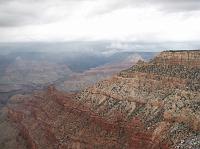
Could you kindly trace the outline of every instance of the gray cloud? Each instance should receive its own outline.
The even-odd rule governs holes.
[[[66,16],[70,14],[71,8],[70,8],[72,3],[82,2],[87,0],[0,0],[0,27],[25,26],[23,25],[27,25],[44,24],[46,23],[58,21],[60,18],[60,16]]]
[[[200,13],[200,0],[0,0],[0,42],[9,41],[52,41],[79,40],[77,39],[86,40],[106,40],[139,41],[152,41],[156,42],[167,41],[190,41],[199,40],[200,30],[199,31],[200,18],[198,17]],[[130,48],[128,45],[118,45],[120,46]]]
[[[149,2],[151,1],[159,6],[161,10],[168,11],[177,12],[182,11],[180,12],[191,11],[199,11],[200,9],[200,1],[196,0],[149,0]]]
[[[120,9],[127,7],[138,8],[142,8],[155,7],[157,10],[168,13],[184,12],[189,12],[200,11],[200,1],[198,0],[113,0],[113,1],[103,8],[100,9],[95,12],[98,14],[103,14],[107,13]]]
[[[52,22],[59,20],[59,16],[65,16],[70,15],[71,11],[72,3],[74,7],[80,3],[85,1],[89,1],[93,2],[98,1],[98,2],[102,0],[0,0],[0,27],[22,26],[26,25],[41,24]],[[106,13],[127,7],[145,7],[152,6],[160,11],[169,12],[185,12],[200,11],[200,0],[111,0],[107,2],[105,0],[105,6],[96,10],[92,13],[95,15]],[[62,7],[61,9],[58,7]]]
[[[22,0],[16,1],[18,0],[9,0],[6,2],[2,0],[0,2],[0,26],[3,27],[17,26],[26,25],[30,23],[34,23],[38,22],[41,18],[42,14],[42,10],[43,4],[39,5],[39,2],[33,3],[33,1],[26,2]]]

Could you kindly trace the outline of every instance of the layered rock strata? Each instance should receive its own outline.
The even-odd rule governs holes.
[[[58,91],[51,85],[47,91],[36,92],[31,95],[18,95],[13,97],[7,109],[8,117],[20,131],[20,136],[26,140],[27,147],[33,149],[52,148],[63,148],[76,149],[89,148],[93,149],[97,148],[108,149],[114,148],[125,149],[164,149],[173,148],[186,149],[190,148],[197,149],[200,147],[200,51],[166,51],[161,53],[154,59],[149,62],[138,61],[137,65],[123,71],[109,79],[101,81],[81,92],[77,94],[68,94]]]

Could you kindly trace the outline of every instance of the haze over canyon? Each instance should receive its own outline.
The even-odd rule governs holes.
[[[0,0],[0,149],[200,149],[200,13],[200,0]]]
[[[11,149],[16,148],[22,149],[25,148],[31,149],[58,148],[60,149],[103,148],[151,149],[156,149],[160,148],[165,149],[173,148],[186,149],[190,148],[194,149],[198,149],[200,145],[200,109],[199,105],[200,77],[200,50],[194,50],[168,51],[160,52],[139,52],[118,50],[114,52],[97,51],[80,53],[73,51],[67,53],[63,52],[20,51],[11,51],[2,55],[1,70],[1,88],[0,141],[1,148]]]

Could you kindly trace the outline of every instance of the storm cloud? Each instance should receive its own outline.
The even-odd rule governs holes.
[[[96,11],[102,13],[106,13],[120,9],[127,7],[138,8],[144,8],[153,7],[158,10],[167,13],[173,13],[188,12],[199,11],[200,9],[200,1],[196,0],[111,0],[110,3],[109,3],[102,8]]]
[[[163,40],[181,41],[188,40],[193,41],[199,40],[198,32],[200,33],[199,29],[196,27],[200,25],[200,1],[196,0],[0,0],[0,41],[15,41],[34,40],[41,41],[77,40],[126,40],[143,41],[148,39],[156,41]],[[186,34],[181,34],[183,30]]]
[[[100,0],[92,0],[94,1],[88,0],[0,0],[0,26],[2,27],[17,26],[33,24],[40,24],[52,22],[57,21],[63,17],[67,17],[74,11],[79,11],[76,7],[81,4],[87,2],[100,4],[98,8],[90,13],[94,15],[101,13],[108,13],[120,9],[127,7],[133,7],[131,8],[140,7],[154,7],[160,11],[171,12],[179,12],[196,11],[200,11],[200,1],[196,0],[111,0],[107,2],[102,0],[102,3],[100,3]]]
[[[73,6],[71,5],[78,2],[77,1],[67,0],[69,1],[59,0],[52,0],[46,1],[48,0],[1,0],[0,3],[0,26],[3,27],[21,26],[33,24],[42,24],[52,22],[59,20],[62,16],[65,16],[70,15],[70,10]]]

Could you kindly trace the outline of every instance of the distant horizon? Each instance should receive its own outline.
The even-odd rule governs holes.
[[[125,42],[117,41],[106,40],[90,41],[81,41],[76,40],[72,41],[57,41],[53,42],[43,41],[35,41],[15,42],[0,42],[0,51],[4,50],[5,51],[10,49],[15,51],[20,49],[24,51],[47,51],[45,52],[52,51],[63,51],[61,52],[68,51],[78,51],[85,52],[93,50],[91,51],[97,51],[95,52],[102,51],[110,52],[114,53],[122,51],[120,52],[157,52],[173,50],[199,50],[200,48],[200,42],[196,41],[197,42],[135,42],[129,41]]]

